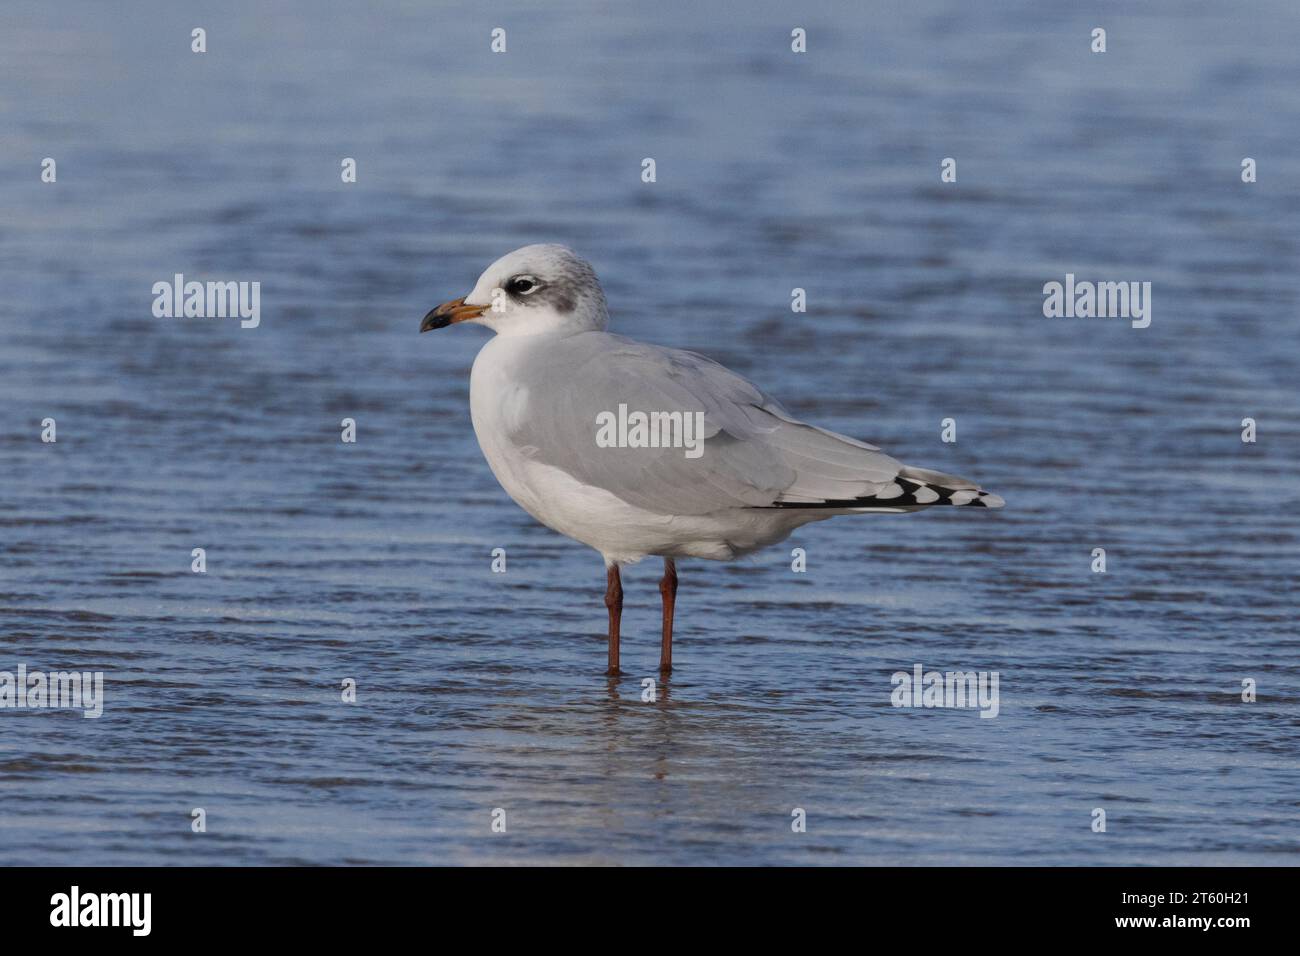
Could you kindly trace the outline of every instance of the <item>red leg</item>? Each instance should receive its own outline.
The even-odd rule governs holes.
[[[678,579],[673,559],[666,557],[664,561],[664,575],[660,582],[660,589],[663,606],[663,623],[660,668],[661,675],[668,675],[672,669],[672,641],[673,621]]]
[[[612,564],[607,569],[607,590],[605,596],[605,603],[609,613],[608,636],[608,665],[607,676],[621,676],[622,672],[619,668],[619,645],[621,617],[623,598],[619,568],[617,564]]]

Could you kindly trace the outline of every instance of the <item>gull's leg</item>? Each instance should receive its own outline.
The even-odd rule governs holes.
[[[669,674],[672,669],[672,636],[674,612],[678,581],[675,564],[672,558],[664,557],[664,575],[659,584],[663,608],[663,622],[660,667],[661,676]]]
[[[620,628],[623,597],[619,568],[617,564],[610,564],[607,569],[607,590],[605,596],[605,603],[609,613],[608,636],[608,663],[607,676],[622,676],[619,666],[619,648]]]

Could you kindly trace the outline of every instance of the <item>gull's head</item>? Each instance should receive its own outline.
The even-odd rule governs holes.
[[[608,321],[604,295],[593,269],[588,263],[565,246],[554,244],[536,244],[520,248],[500,258],[483,272],[472,291],[466,296],[443,303],[425,316],[420,327],[421,333],[461,322],[476,322],[504,335],[526,335],[550,332],[573,332],[605,329]]]

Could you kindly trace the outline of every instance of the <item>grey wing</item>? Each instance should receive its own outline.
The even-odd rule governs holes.
[[[519,416],[509,438],[525,453],[636,506],[663,514],[703,514],[735,507],[814,507],[865,508],[867,499],[894,510],[917,502],[893,499],[904,495],[907,486],[896,481],[905,467],[875,447],[795,420],[780,405],[746,380],[700,354],[642,344],[603,332],[575,336],[523,374],[528,410]],[[691,458],[682,447],[602,447],[597,441],[601,416],[617,416],[620,404],[630,412],[700,414],[703,422],[702,454]]]

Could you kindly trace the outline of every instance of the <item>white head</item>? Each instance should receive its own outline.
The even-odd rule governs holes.
[[[502,335],[528,335],[546,333],[569,333],[605,329],[608,319],[605,298],[594,271],[588,263],[565,246],[554,244],[536,244],[520,248],[500,258],[484,271],[469,295],[442,304],[425,316],[420,328],[421,333],[461,322],[477,322]]]

